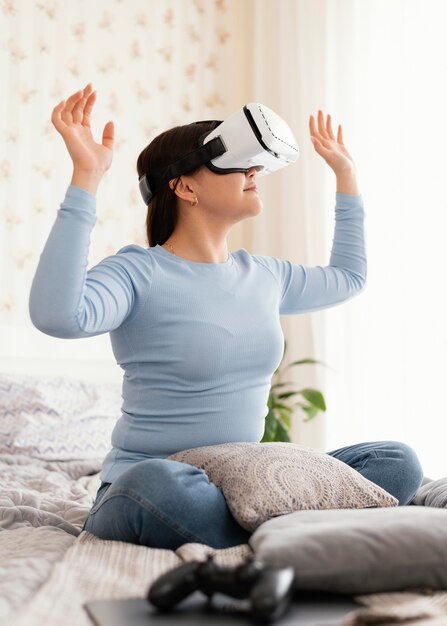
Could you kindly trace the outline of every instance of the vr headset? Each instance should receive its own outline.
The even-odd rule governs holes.
[[[146,206],[160,188],[174,178],[192,171],[205,164],[210,170],[218,174],[226,174],[236,172],[247,172],[253,167],[257,168],[259,178],[296,161],[299,156],[299,148],[290,128],[282,118],[266,106],[258,103],[248,103],[224,121],[216,120],[205,120],[214,123],[214,127],[199,138],[198,147],[163,169],[153,172],[149,176],[143,175],[139,178],[139,187]]]

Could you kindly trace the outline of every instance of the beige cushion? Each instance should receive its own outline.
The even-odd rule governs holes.
[[[398,505],[398,500],[341,461],[321,451],[286,442],[258,443],[241,443],[237,442],[188,449],[171,455],[168,459],[187,463],[205,470],[210,480],[220,488],[234,517],[243,528],[252,531],[269,519],[296,511],[311,509],[343,509],[381,507],[393,507]]]

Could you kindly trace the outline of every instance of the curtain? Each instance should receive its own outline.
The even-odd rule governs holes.
[[[285,118],[294,132],[300,148],[300,157],[293,165],[259,181],[265,208],[253,224],[253,246],[256,252],[286,259],[294,263],[312,266],[328,264],[335,221],[335,175],[316,152],[310,140],[309,118],[312,113],[316,119],[319,108],[332,114],[335,122],[341,121],[346,129],[346,145],[352,133],[351,112],[354,106],[334,107],[329,97],[327,58],[329,49],[328,34],[328,6],[325,0],[304,1],[282,0],[275,2],[258,0],[254,16],[255,43],[252,58],[253,78],[252,94],[254,100],[264,103]],[[295,316],[282,316],[281,323],[288,344],[284,364],[308,357],[324,361],[332,360],[325,350],[326,330],[323,322],[325,311]],[[303,445],[325,450],[327,417],[323,412],[305,425],[298,409],[293,415],[292,440]],[[326,384],[326,368],[320,365],[306,365],[289,369],[283,380],[293,382],[293,389],[312,387],[324,392]]]
[[[444,195],[447,93],[444,69],[447,47],[445,31],[447,4],[442,0],[283,0],[273,3],[262,0],[256,4],[256,37],[255,96],[272,102],[292,124],[304,149],[298,165],[287,169],[267,183],[270,208],[282,207],[264,214],[255,226],[257,247],[302,264],[328,264],[332,237],[335,178],[322,159],[309,146],[307,120],[319,107],[333,116],[333,127],[343,124],[344,140],[357,165],[359,186],[365,202],[368,278],[365,291],[346,303],[299,318],[285,318],[294,359],[312,355],[332,367],[314,369],[315,383],[324,391],[328,407],[325,419],[315,418],[313,440],[309,423],[303,426],[296,415],[295,441],[312,442],[326,451],[361,441],[392,439],[406,442],[417,451],[427,476],[445,476],[443,425],[444,418],[443,390],[447,347],[445,278],[445,234],[447,230],[446,200]]]

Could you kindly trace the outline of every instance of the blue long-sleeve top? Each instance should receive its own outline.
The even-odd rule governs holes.
[[[271,380],[283,357],[284,341],[279,316],[318,311],[344,302],[362,291],[366,278],[363,199],[361,195],[336,193],[335,230],[329,266],[308,267],[267,255],[252,255],[243,248],[231,253],[225,263],[200,263],[176,256],[159,245],[147,248],[129,244],[87,271],[90,235],[96,220],[96,197],[78,186],[69,186],[40,258],[31,289],[29,307],[32,323],[44,333],[61,338],[83,338],[109,332],[116,361],[123,370],[122,411],[112,433],[111,449],[104,460],[100,477],[103,482],[112,482],[133,463],[152,457],[163,458],[179,450],[228,442],[259,442],[263,437]]]

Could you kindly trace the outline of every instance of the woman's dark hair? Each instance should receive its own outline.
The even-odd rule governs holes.
[[[137,167],[138,177],[162,169],[185,155],[199,146],[199,138],[205,133],[214,129],[218,124],[213,121],[203,121],[174,127],[156,136],[137,158]],[[146,229],[147,241],[150,247],[161,245],[167,241],[177,224],[178,216],[177,197],[173,189],[166,182],[155,194],[147,206]],[[194,173],[204,166],[200,166],[187,174]],[[174,189],[177,185],[179,179],[177,179]]]

